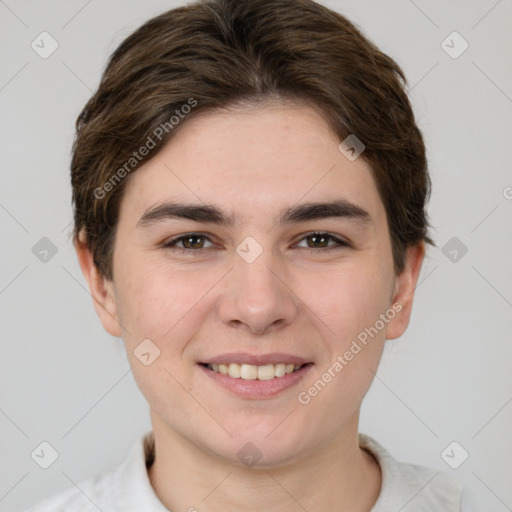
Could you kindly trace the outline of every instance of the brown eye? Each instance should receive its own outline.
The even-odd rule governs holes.
[[[192,236],[187,236],[182,239],[183,246],[188,249],[196,249],[201,248],[204,244],[204,237],[200,235],[199,236],[195,235],[190,235]]]
[[[306,240],[307,246],[306,248],[313,249],[333,249],[337,247],[348,246],[350,245],[348,243],[328,233],[319,232],[315,232],[307,235],[300,241]]]
[[[189,233],[175,238],[164,243],[163,246],[165,248],[175,249],[181,251],[194,251],[202,249],[207,249],[212,246],[205,246],[205,241],[209,241],[211,245],[209,237],[201,233]]]
[[[318,235],[314,234],[316,235],[311,235],[307,237],[309,247],[328,247],[329,237],[322,235]],[[309,243],[310,240],[313,243]]]

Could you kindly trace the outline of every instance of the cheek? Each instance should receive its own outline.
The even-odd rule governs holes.
[[[323,286],[317,286],[310,296],[313,306],[311,307],[321,320],[322,328],[325,334],[324,341],[324,352],[327,356],[320,361],[317,375],[303,387],[299,402],[311,400],[311,407],[319,411],[330,411],[328,424],[333,425],[342,424],[357,411],[374,378],[381,358],[386,336],[386,323],[381,320],[381,315],[390,309],[389,299],[392,281],[377,263],[376,265],[348,269],[348,266],[335,272],[329,272],[329,278]]]
[[[124,337],[126,343],[131,345],[141,339],[148,338],[154,340],[159,346],[163,344],[167,338],[173,334],[173,329],[180,319],[185,316],[197,293],[185,278],[176,273],[172,274],[160,268],[133,261],[134,264],[126,265],[126,273],[119,273],[118,286],[116,286],[116,300],[118,307],[118,314],[127,332]]]
[[[392,288],[392,277],[377,264],[362,268],[348,267],[330,273],[324,285],[314,288],[313,297],[315,311],[330,329],[332,335],[336,337],[341,348],[361,332],[374,325],[390,306],[389,300]]]
[[[189,340],[193,337],[199,323],[193,320],[195,310],[193,306],[206,291],[189,285],[189,279],[156,266],[137,264],[133,263],[125,274],[119,273],[116,294],[119,318],[125,330],[123,339],[132,371],[141,391],[151,405],[163,412],[181,407],[180,402],[182,391],[178,382],[184,382],[183,353]],[[144,362],[144,353],[150,354]]]
[[[137,261],[125,266],[127,270],[124,275],[119,274],[119,281],[116,291],[119,318],[127,331],[123,337],[127,350],[132,351],[142,340],[149,338],[158,346],[164,356],[160,361],[166,361],[176,368],[182,361],[187,345],[195,336],[203,323],[205,317],[213,307],[211,302],[212,290],[224,274],[215,270],[211,272],[176,268],[165,263]]]

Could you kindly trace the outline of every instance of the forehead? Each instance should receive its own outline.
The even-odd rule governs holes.
[[[274,103],[269,105],[202,114],[187,121],[176,134],[158,154],[134,173],[126,187],[122,207],[129,204],[131,210],[142,212],[152,205],[171,200],[201,202],[218,205],[231,212],[240,220],[267,216],[275,218],[276,213],[297,203],[346,199],[370,212],[371,216],[378,219],[384,212],[369,165],[360,157],[351,162],[338,148],[339,142],[318,111],[308,106],[288,103]]]

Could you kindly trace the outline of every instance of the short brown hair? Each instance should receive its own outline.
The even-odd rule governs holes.
[[[171,137],[192,118],[206,111],[276,98],[296,100],[309,104],[320,110],[333,133],[342,141],[352,133],[366,146],[362,157],[369,163],[387,214],[396,273],[404,269],[406,248],[421,241],[433,243],[428,235],[428,223],[425,208],[430,189],[424,143],[405,90],[406,78],[398,64],[382,52],[343,16],[310,0],[204,0],[163,13],[148,21],[122,42],[109,59],[97,91],[87,103],[77,119],[71,167],[75,225],[74,237],[83,231],[97,267],[106,278],[113,278],[112,257],[120,203],[126,182],[140,164],[155,156]]]

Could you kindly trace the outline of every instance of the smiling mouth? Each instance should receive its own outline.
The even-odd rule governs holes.
[[[232,363],[218,364],[212,364],[202,363],[200,364],[213,372],[228,376],[234,379],[253,380],[268,380],[281,378],[289,374],[297,372],[306,367],[313,363],[308,363],[300,365],[295,365],[291,363],[285,363],[258,365]]]

